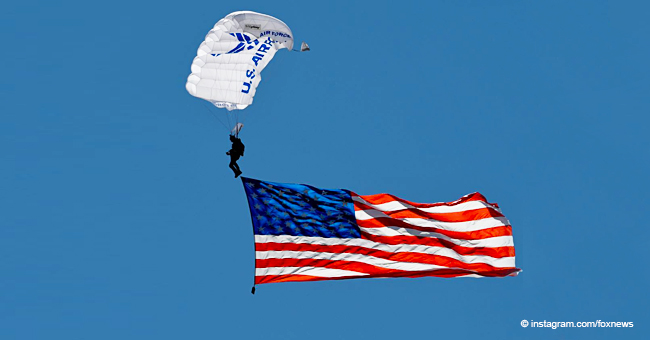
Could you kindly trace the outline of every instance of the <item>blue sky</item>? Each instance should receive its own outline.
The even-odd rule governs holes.
[[[650,81],[649,5],[641,1],[567,1],[291,2],[275,0],[238,2],[40,1],[4,4],[0,19],[0,75],[0,339],[370,339],[462,337],[548,339],[644,339],[648,337],[647,251],[650,235],[645,215],[648,205]],[[265,71],[242,135],[247,151],[240,164],[246,176],[276,182],[305,183],[324,188],[346,188],[361,194],[388,192],[415,202],[451,201],[476,190],[500,205],[512,223],[520,277],[499,279],[381,279],[261,285],[255,297],[250,294],[254,261],[252,231],[244,191],[227,166],[228,134],[184,88],[191,62],[204,35],[222,16],[237,10],[252,10],[277,16],[313,48],[310,53],[279,52]],[[633,321],[632,329],[534,329],[519,326],[522,319],[540,321]]]

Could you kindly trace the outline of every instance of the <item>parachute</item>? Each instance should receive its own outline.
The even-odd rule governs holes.
[[[261,72],[269,63],[277,51],[285,48],[292,51],[294,41],[291,29],[283,22],[278,19],[268,15],[249,11],[238,11],[230,14],[218,21],[199,47],[191,67],[191,73],[187,79],[186,88],[191,95],[208,101],[218,108],[224,108],[229,111],[238,110],[242,110],[252,104],[257,88],[261,80]],[[236,112],[232,118],[232,112],[228,112],[229,129],[237,133],[241,130]],[[308,46],[303,43],[301,50],[309,50]]]

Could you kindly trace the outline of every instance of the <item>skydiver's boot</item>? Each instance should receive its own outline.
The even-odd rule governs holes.
[[[236,178],[243,173],[242,172],[239,167],[237,163],[236,162],[232,162],[230,168],[234,171],[235,175],[235,179]]]

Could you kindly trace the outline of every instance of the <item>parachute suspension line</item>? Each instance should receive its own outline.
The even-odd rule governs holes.
[[[244,124],[246,119],[248,115],[247,116],[247,112],[242,112],[242,114],[241,121],[242,125],[246,125]]]
[[[241,117],[241,121],[243,125],[244,124],[248,116],[249,111],[247,109],[246,111],[242,111]]]
[[[202,102],[204,105],[204,107],[212,117],[216,120],[228,131],[229,131],[228,127],[210,108],[210,106],[208,106],[207,102],[203,101]]]
[[[248,111],[244,111],[242,114],[243,118],[242,116],[242,126],[245,125],[246,119],[248,118],[249,114],[249,112]]]
[[[233,111],[228,111],[227,110],[226,115],[228,122],[228,127],[233,126],[231,117],[231,112]]]
[[[229,133],[232,133],[232,128],[236,126],[237,119],[236,117],[237,113],[236,111],[238,110],[231,110],[233,111],[228,111],[227,114],[229,125]]]

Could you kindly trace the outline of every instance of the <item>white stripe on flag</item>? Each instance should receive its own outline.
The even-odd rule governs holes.
[[[255,276],[278,275],[305,275],[321,277],[335,277],[358,276],[364,276],[369,274],[352,271],[318,267],[269,267],[267,268],[257,268],[255,272]]]

